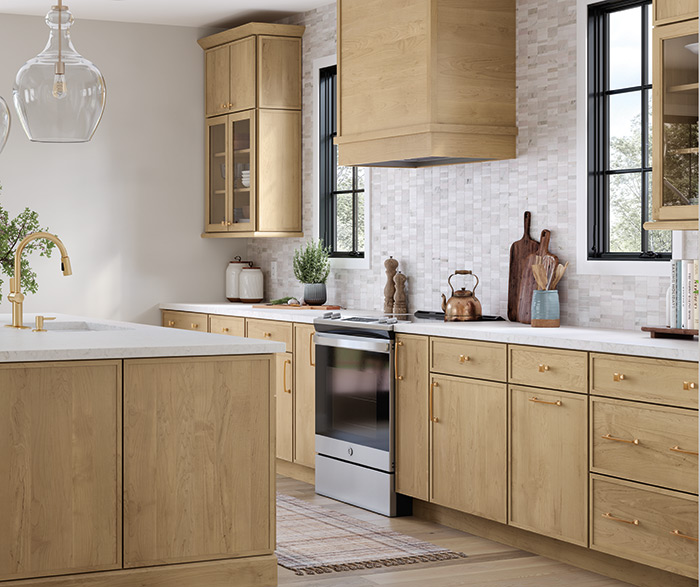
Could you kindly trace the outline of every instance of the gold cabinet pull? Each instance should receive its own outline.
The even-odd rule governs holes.
[[[433,381],[430,386],[429,401],[429,417],[430,421],[434,423],[438,423],[439,419],[434,416],[434,388],[439,386],[438,382]]]
[[[191,328],[194,329],[198,329],[199,327],[199,325],[195,323],[191,323]]]
[[[635,445],[639,445],[640,443],[639,439],[636,438],[632,440],[614,437],[608,433],[608,434],[602,436],[601,438],[618,442],[627,443]]]
[[[401,341],[397,341],[395,347],[394,365],[395,369],[395,379],[399,381],[403,381],[403,376],[399,375],[398,372],[398,363],[399,347],[401,347],[405,344]]]
[[[223,333],[227,333],[229,332],[229,328],[227,327],[222,327],[222,331]]]
[[[541,374],[550,370],[550,368],[548,365],[544,364],[539,364],[538,369]]]
[[[669,533],[671,534],[678,537],[689,540],[693,541],[698,542],[698,538],[691,536],[683,534],[678,530],[674,530]]]
[[[562,404],[561,400],[551,401],[540,400],[540,399],[535,396],[535,397],[528,398],[531,402],[558,406],[562,406]]]
[[[169,320],[168,323],[168,327],[174,327],[175,325],[175,321],[171,320]]]
[[[601,517],[617,522],[619,522],[631,525],[639,526],[639,520],[635,519],[631,521],[616,517],[609,513],[604,513]]]
[[[229,102],[228,104],[228,108],[232,108],[233,106],[233,104]]]
[[[676,446],[669,448],[670,451],[691,455],[698,456],[699,453],[694,451],[690,451],[681,449],[678,444]]]
[[[291,365],[291,360],[287,359],[284,361],[283,368],[283,389],[285,393],[290,393],[291,395],[292,391],[290,387],[288,390],[286,384],[287,382],[287,364]]]
[[[618,382],[625,380],[625,375],[621,373],[614,373],[613,376],[613,381]]]
[[[264,338],[269,338],[271,337],[271,333],[269,332],[264,332],[263,335]]]
[[[221,106],[222,109],[226,109],[226,105],[227,107],[226,103],[222,103]]]
[[[695,382],[684,381],[683,384],[683,390],[692,390],[696,389],[697,385]]]
[[[314,367],[315,363],[313,359],[314,341],[314,336],[315,332],[311,332],[310,334],[309,341],[309,362],[310,366]]]
[[[460,354],[459,357],[459,362],[462,363],[468,362],[470,359],[471,358],[467,355]]]
[[[226,221],[221,220],[223,221],[221,221],[221,226],[226,226]]]

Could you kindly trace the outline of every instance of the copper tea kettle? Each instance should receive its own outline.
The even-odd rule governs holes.
[[[482,309],[480,301],[476,297],[474,293],[479,283],[478,277],[469,270],[456,270],[448,279],[448,284],[451,289],[451,296],[448,301],[443,293],[442,296],[442,308],[445,314],[444,321],[467,321],[480,320],[482,316]],[[451,279],[456,275],[473,275],[476,281],[473,291],[466,290],[464,287],[456,292],[451,284]]]

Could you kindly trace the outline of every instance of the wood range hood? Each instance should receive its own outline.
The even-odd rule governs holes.
[[[338,107],[336,144],[339,148],[339,165],[411,168],[516,158],[515,0],[338,0]]]

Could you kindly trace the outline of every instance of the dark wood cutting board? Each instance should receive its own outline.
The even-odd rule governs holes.
[[[546,229],[541,232],[539,248],[528,256],[524,264],[520,282],[519,304],[518,311],[518,321],[522,323],[531,324],[531,311],[532,295],[537,286],[531,268],[535,261],[535,256],[548,257],[553,258],[555,267],[559,261],[557,256],[552,254],[548,249],[551,235],[550,231]]]
[[[508,305],[507,316],[510,321],[519,321],[518,316],[520,293],[520,284],[523,273],[523,268],[529,255],[536,252],[539,246],[538,242],[530,237],[531,215],[530,211],[525,211],[524,216],[524,233],[522,238],[511,245],[510,252],[509,278],[508,287]]]

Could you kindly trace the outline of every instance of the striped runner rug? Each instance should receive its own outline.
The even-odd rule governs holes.
[[[277,493],[277,550],[278,564],[301,575],[312,575],[337,571],[344,571],[466,558],[465,554],[452,551],[418,539],[379,527],[371,523],[340,513],[328,508],[320,507],[287,495]]]

